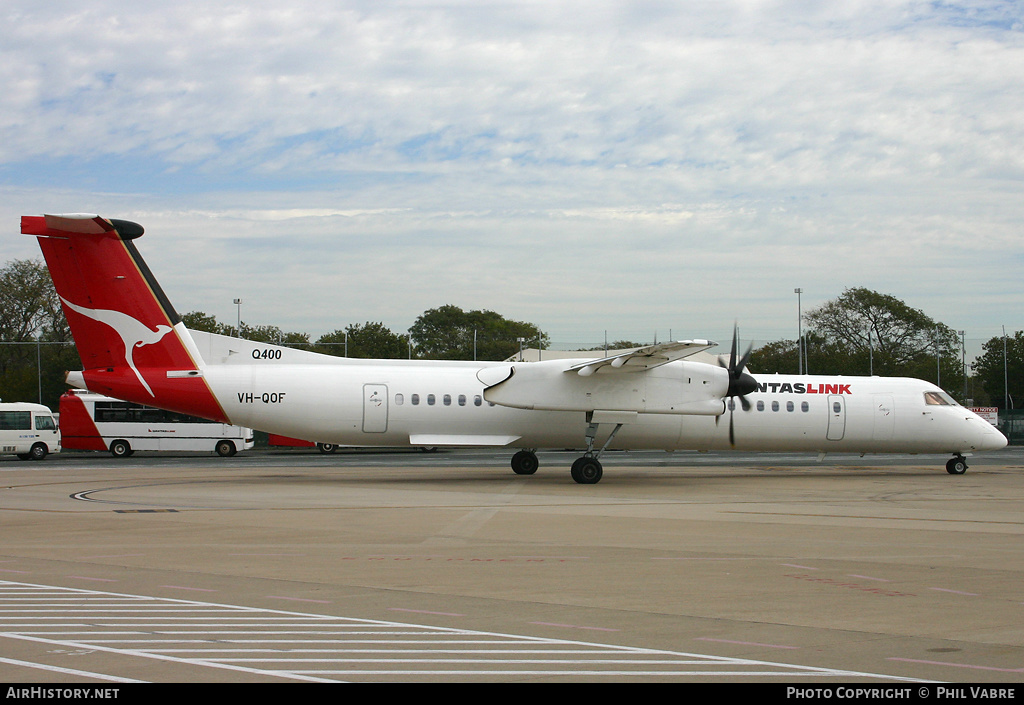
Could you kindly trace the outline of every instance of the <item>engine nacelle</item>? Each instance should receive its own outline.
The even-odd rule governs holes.
[[[725,410],[724,398],[729,388],[728,372],[723,368],[699,362],[678,361],[650,369],[631,371],[612,368],[608,371],[585,376],[568,369],[574,362],[561,360],[512,364],[483,368],[477,376],[485,386],[484,397],[489,402],[515,408],[560,411],[620,410],[641,413],[696,415],[721,415]]]

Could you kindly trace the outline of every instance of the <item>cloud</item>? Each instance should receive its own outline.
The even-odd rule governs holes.
[[[183,291],[182,310],[197,308],[232,320],[231,298],[241,296],[253,321],[317,333],[372,319],[401,329],[426,308],[452,302],[537,322],[557,339],[671,327],[688,335],[729,335],[734,318],[751,321],[769,338],[788,334],[795,285],[812,305],[861,285],[897,295],[952,325],[991,329],[1020,315],[990,294],[1020,293],[1024,83],[1023,15],[1018,2],[984,2],[500,2],[197,3],[32,3],[16,0],[5,7],[0,41],[0,185],[5,196],[0,212],[12,224],[21,213],[83,210],[140,220],[150,234],[140,245],[170,293]]]

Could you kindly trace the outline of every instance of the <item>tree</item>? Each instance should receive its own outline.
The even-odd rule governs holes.
[[[960,352],[961,342],[957,332],[896,298],[864,288],[849,288],[838,297],[805,314],[807,332],[805,336],[806,370],[813,374],[904,376],[937,381],[958,396],[962,393],[963,377]],[[777,341],[761,348],[751,358],[752,369],[764,372],[796,372],[798,354],[795,341]]]
[[[332,355],[356,358],[385,359],[396,359],[408,357],[408,342],[406,337],[394,333],[380,322],[368,322],[361,325],[350,324],[344,331],[336,330],[320,337],[313,345],[314,351]]]
[[[80,365],[60,302],[44,263],[39,260],[11,260],[0,271],[0,343],[0,398],[8,401],[25,400],[40,401],[54,409],[64,388],[64,371]]]
[[[768,343],[753,351],[750,357],[749,365],[752,372],[763,372],[785,374],[797,374],[799,365],[797,342],[793,340],[780,340]]]
[[[972,369],[982,384],[993,404],[1001,409],[1024,407],[1024,331],[1018,331],[1011,337],[996,336],[983,344],[984,353],[972,364]]]
[[[228,334],[225,330],[225,326],[219,323],[214,316],[197,311],[192,311],[182,316],[182,321],[187,329],[219,334]]]
[[[625,340],[617,340],[605,345],[581,349],[578,351],[588,351],[623,350],[643,347],[648,344]]]
[[[519,352],[521,337],[525,346],[537,346],[543,349],[549,342],[548,336],[533,324],[509,320],[494,312],[486,310],[464,311],[453,304],[423,312],[409,329],[419,357],[434,359],[467,360],[503,360]]]

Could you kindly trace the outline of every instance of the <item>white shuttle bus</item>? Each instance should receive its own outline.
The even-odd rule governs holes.
[[[4,454],[15,454],[22,460],[41,460],[51,453],[58,453],[61,449],[61,434],[50,408],[40,404],[17,402],[19,403],[0,403],[0,451]]]
[[[65,448],[81,450],[104,450],[119,458],[131,456],[135,451],[201,451],[214,452],[223,457],[233,456],[238,451],[251,449],[253,445],[253,433],[252,429],[159,409],[80,390],[70,390],[60,398],[60,425]]]

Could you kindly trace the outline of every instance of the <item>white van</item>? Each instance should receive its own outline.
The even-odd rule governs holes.
[[[58,453],[61,449],[61,438],[59,428],[50,409],[40,404],[16,402],[18,403],[0,403],[0,454],[15,454],[23,460],[41,460],[51,453]]]

